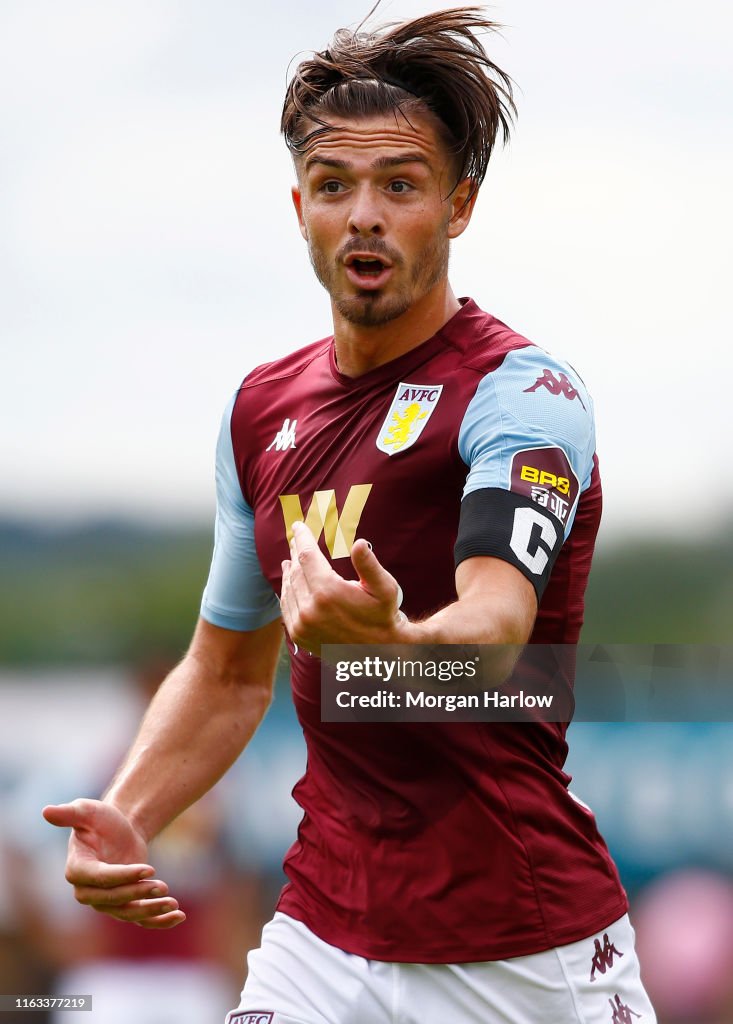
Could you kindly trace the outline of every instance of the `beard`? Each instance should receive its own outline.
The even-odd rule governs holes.
[[[442,231],[418,253],[410,270],[407,281],[395,287],[389,281],[384,289],[351,293],[339,292],[337,282],[337,266],[349,251],[366,250],[387,256],[398,271],[404,268],[404,260],[380,240],[348,246],[338,254],[335,261],[331,262],[321,250],[309,243],[309,256],[315,273],[319,281],[327,291],[336,309],[343,318],[354,325],[365,327],[379,327],[400,317],[425,295],[448,273],[449,241],[446,233]],[[390,293],[390,287],[395,289]]]

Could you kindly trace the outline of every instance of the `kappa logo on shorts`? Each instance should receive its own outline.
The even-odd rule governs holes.
[[[606,970],[613,967],[614,963],[614,956],[621,958],[624,954],[619,951],[614,944],[610,942],[608,934],[604,932],[603,939],[603,948],[598,938],[594,940],[595,951],[591,963],[590,982],[596,981],[596,971],[600,972],[600,974],[605,975]]]
[[[400,382],[395,395],[377,437],[376,445],[379,450],[391,456],[414,445],[423,431],[439,400],[443,385],[423,385]]]
[[[269,1024],[273,1021],[274,1011],[253,1010],[255,1011],[233,1011],[227,1018],[226,1024]]]
[[[622,1002],[619,995],[615,994],[614,1000],[609,999],[608,1001],[613,1013],[611,1019],[610,1024],[633,1024],[632,1016],[639,1019],[642,1015],[634,1011],[627,1005]]]

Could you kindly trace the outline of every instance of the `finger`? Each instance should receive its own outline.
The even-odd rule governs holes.
[[[152,930],[158,930],[169,929],[185,922],[186,918],[186,914],[180,910],[167,914],[155,918],[137,922],[141,927]]]
[[[109,916],[121,921],[140,923],[146,921],[176,912],[180,909],[177,901],[171,897],[161,900],[132,901],[122,905],[112,906],[101,904],[90,904],[94,909]]]
[[[141,884],[117,886],[109,889],[82,885],[75,886],[74,895],[77,901],[83,904],[98,907],[107,906],[112,907],[121,906],[134,901],[168,896],[168,886],[158,878]]]
[[[333,569],[323,553],[322,553],[312,532],[304,523],[297,521],[293,524],[293,538],[291,545],[292,561],[296,563],[302,572],[305,582],[309,589],[313,589],[328,579],[333,573]],[[297,575],[293,581],[297,585]]]
[[[312,596],[312,591],[308,579],[304,573],[300,561],[301,557],[307,561],[309,557],[307,553],[299,556],[293,548],[292,559],[289,564],[288,579],[288,595],[293,608],[299,611],[308,604]]]
[[[130,885],[149,879],[155,875],[155,869],[151,865],[137,864],[107,864],[92,857],[75,856],[70,858],[66,873],[66,880],[76,886],[108,889],[119,886]]]
[[[73,802],[59,805],[47,805],[42,810],[43,817],[48,822],[59,827],[73,827],[78,828],[89,827],[92,821],[93,814],[91,809],[84,800],[77,800]]]
[[[395,579],[380,563],[367,541],[359,538],[354,544],[351,551],[351,561],[358,575],[361,584],[375,599],[393,602],[397,608],[400,589]]]
[[[284,600],[290,609],[291,613],[297,611],[298,605],[297,582],[297,576],[302,575],[296,563],[286,560],[281,563],[283,575],[281,593],[281,601]]]
[[[280,601],[283,620],[288,633],[292,635],[292,630],[295,624],[298,610],[297,599],[292,586],[292,567],[290,561],[283,561],[281,564],[283,572]]]

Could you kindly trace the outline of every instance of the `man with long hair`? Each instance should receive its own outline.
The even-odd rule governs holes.
[[[294,205],[315,273],[331,297],[333,335],[249,372],[225,412],[217,453],[217,532],[211,571],[191,649],[154,698],[132,750],[103,801],[81,800],[44,812],[53,824],[73,827],[66,874],[79,901],[150,929],[176,926],[185,916],[146,861],[148,840],[216,781],[243,749],[267,708],[284,623],[294,699],[308,747],[308,769],[294,791],[305,815],[284,866],[289,879],[256,951],[233,1024],[378,1024],[451,1020],[473,1024],[655,1021],[641,985],[624,891],[591,812],[567,791],[565,723],[332,723],[320,721],[320,652],[322,644],[575,644],[602,502],[590,397],[576,372],[452,291],[448,278],[449,244],[467,228],[497,135],[507,138],[514,109],[510,78],[490,60],[478,35],[496,27],[476,8],[458,8],[375,30],[339,31],[328,49],[300,63],[287,89],[281,127],[295,165]]]

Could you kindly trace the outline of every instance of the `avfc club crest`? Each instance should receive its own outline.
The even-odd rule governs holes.
[[[442,392],[443,385],[423,385],[401,382],[398,386],[384,422],[377,435],[376,445],[379,450],[391,456],[412,446],[419,438],[435,408]]]

